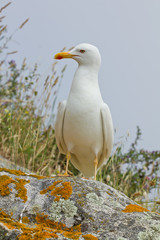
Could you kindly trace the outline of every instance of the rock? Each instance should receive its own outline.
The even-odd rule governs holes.
[[[160,214],[153,213],[137,204],[122,193],[98,181],[86,180],[74,177],[54,177],[50,178],[24,173],[20,171],[0,168],[0,240],[25,240],[36,239],[34,240],[52,239],[69,240],[67,239],[84,240],[150,240],[160,240]]]
[[[27,169],[25,168],[20,166],[9,160],[8,160],[5,158],[1,156],[0,157],[0,168],[14,169],[19,170],[20,170],[27,173],[32,173]]]

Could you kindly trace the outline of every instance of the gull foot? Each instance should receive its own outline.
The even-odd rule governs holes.
[[[63,173],[65,174],[57,174],[58,177],[70,177],[72,176],[67,173]]]

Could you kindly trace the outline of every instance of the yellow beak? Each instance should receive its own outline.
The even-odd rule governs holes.
[[[57,53],[54,57],[54,58],[59,60],[65,58],[71,58],[76,55],[72,54],[68,53],[70,52],[59,52],[61,53]]]

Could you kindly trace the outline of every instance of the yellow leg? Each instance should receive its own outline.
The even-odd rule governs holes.
[[[94,165],[95,169],[94,174],[94,179],[96,182],[96,176],[97,170],[98,160],[97,155],[94,161]]]
[[[71,158],[70,152],[67,152],[66,158],[67,160],[66,166],[66,170],[64,175],[68,176],[68,168],[69,162]]]
[[[69,176],[68,172],[68,168],[69,162],[71,158],[70,152],[67,152],[66,158],[67,160],[65,173],[63,174],[59,174],[57,175],[58,177]]]

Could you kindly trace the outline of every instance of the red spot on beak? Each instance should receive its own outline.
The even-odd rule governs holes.
[[[60,60],[60,59],[64,58],[63,57],[59,55],[59,57],[58,55],[56,59]]]

